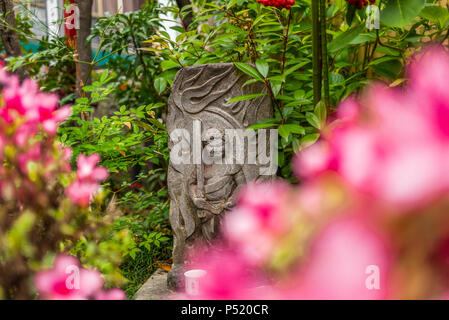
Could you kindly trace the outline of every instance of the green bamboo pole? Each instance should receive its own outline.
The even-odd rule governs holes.
[[[320,16],[321,34],[322,64],[323,75],[324,97],[324,101],[327,108],[330,102],[329,85],[329,79],[328,60],[327,39],[326,32],[327,28],[326,23],[326,3],[325,5],[326,0],[320,0]]]
[[[321,63],[320,36],[320,32],[319,5],[319,0],[312,0],[312,54],[313,76],[313,83],[314,103],[315,106],[321,99],[321,81],[322,83],[321,74]]]

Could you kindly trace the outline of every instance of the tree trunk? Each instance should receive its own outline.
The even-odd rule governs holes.
[[[324,92],[324,99],[326,107],[329,107],[330,100],[329,83],[328,57],[327,38],[327,34],[326,11],[326,0],[320,0],[320,15],[321,37],[322,61],[322,73]]]
[[[78,58],[80,61],[91,62],[92,56],[92,51],[91,44],[86,42],[87,37],[90,35],[91,30],[92,14],[92,10],[93,0],[76,0],[77,5],[78,4],[80,16],[80,28],[77,34],[77,42]],[[77,75],[77,92],[80,92],[80,85],[88,85],[91,83],[91,79],[90,74],[93,68],[89,65],[84,63],[79,63],[79,67],[80,71]]]
[[[312,53],[313,75],[313,84],[314,100],[313,102],[315,106],[321,99],[322,68],[321,53],[321,31],[319,15],[320,11],[319,0],[312,0]]]
[[[183,27],[186,30],[188,30],[188,28],[193,21],[193,16],[191,12],[191,10],[188,15],[187,15],[182,18],[182,15],[181,15]],[[191,4],[190,1],[191,0],[176,0],[177,6],[178,6],[180,11],[182,10],[182,8],[186,6]]]
[[[16,29],[15,16],[13,9],[13,5],[11,0],[0,0],[0,13],[1,17],[0,28],[0,34],[1,40],[4,46],[7,57],[16,57],[22,55],[22,52],[19,38],[17,32],[14,30]],[[23,80],[28,77],[28,73],[25,67],[19,67],[16,71],[20,79]]]

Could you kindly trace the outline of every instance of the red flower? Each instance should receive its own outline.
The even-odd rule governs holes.
[[[357,7],[359,10],[363,8],[363,6],[367,6],[369,4],[367,3],[374,4],[376,0],[347,0],[345,1],[352,5]]]
[[[295,0],[258,0],[256,1],[266,6],[270,6],[275,7],[279,9],[283,9],[284,8],[288,10],[290,10],[292,5],[296,4],[295,3]]]

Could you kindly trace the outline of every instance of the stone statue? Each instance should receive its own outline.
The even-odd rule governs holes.
[[[230,98],[250,94],[267,92],[265,85],[260,82],[243,85],[251,78],[229,63],[224,64],[208,64],[183,68],[176,74],[168,104],[167,129],[170,136],[169,145],[171,152],[170,164],[168,170],[168,188],[171,201],[170,210],[170,221],[174,234],[173,266],[168,276],[168,286],[173,290],[182,286],[186,249],[195,242],[210,242],[219,230],[220,220],[224,213],[233,206],[239,186],[253,180],[272,178],[276,171],[260,175],[260,163],[237,161],[233,151],[245,154],[250,144],[237,145],[230,155],[228,151],[229,141],[225,142],[227,159],[223,160],[223,136],[235,129],[245,132],[250,130],[241,130],[268,118],[272,118],[273,110],[270,97],[265,95],[249,100],[227,103]],[[183,154],[185,161],[175,161],[173,152],[182,139],[185,146],[193,146],[193,157],[190,147]],[[205,161],[204,156],[208,151],[214,161]],[[258,143],[267,141],[267,137],[259,137]],[[205,147],[205,141],[209,141],[212,147]],[[216,133],[215,137],[208,136],[208,132]],[[181,134],[173,135],[182,128]],[[258,153],[271,152],[264,149]],[[195,152],[200,156],[195,159]],[[275,147],[277,150],[277,135]]]

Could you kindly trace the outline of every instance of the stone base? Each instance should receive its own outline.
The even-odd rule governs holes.
[[[136,293],[134,297],[135,300],[162,300],[169,299],[169,297],[173,295],[173,292],[168,289],[167,284],[167,277],[168,273],[162,269],[157,269],[153,274],[142,286]]]

